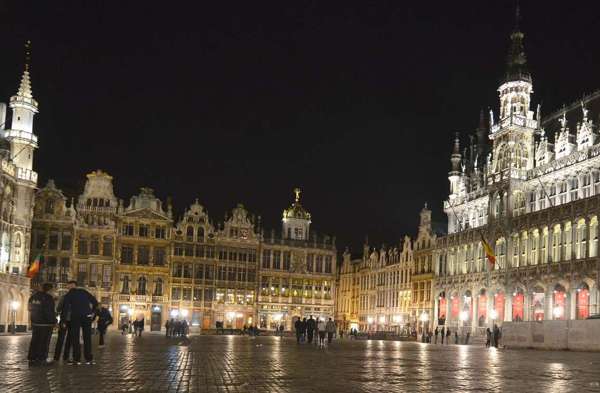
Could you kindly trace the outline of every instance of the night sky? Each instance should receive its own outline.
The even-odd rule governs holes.
[[[295,185],[303,188],[302,203],[313,215],[313,230],[337,236],[339,250],[348,245],[357,253],[367,233],[373,245],[397,243],[404,234],[415,234],[420,210],[426,200],[433,209],[434,221],[446,223],[440,207],[448,192],[449,157],[453,132],[471,133],[477,125],[480,109],[498,108],[496,89],[503,74],[510,33],[514,25],[513,1],[410,1],[331,2],[319,1],[235,2],[0,1],[0,99],[5,101],[15,93],[23,66],[23,42],[33,40],[32,73],[34,95],[41,105],[34,129],[41,143],[33,165],[40,175],[40,186],[52,177],[69,197],[81,193],[87,172],[100,168],[114,176],[116,196],[128,200],[142,186],[152,187],[163,200],[172,195],[177,215],[197,197],[215,221],[240,201],[253,213],[262,215],[264,227],[280,229],[281,210],[291,204]],[[521,9],[525,46],[534,81],[534,105],[541,101],[546,114],[600,87],[600,15],[594,2],[522,1]]]

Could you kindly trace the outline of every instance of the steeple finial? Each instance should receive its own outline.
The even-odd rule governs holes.
[[[29,40],[28,39],[25,43],[25,62],[24,67],[26,72],[27,71],[28,73],[29,69],[31,60],[31,41]]]
[[[17,96],[24,97],[28,101],[33,99],[31,84],[30,76],[29,74],[31,58],[31,41],[27,40],[25,43],[25,53],[24,70],[19,87],[17,92]],[[32,101],[34,108],[38,104],[34,101]]]
[[[460,151],[460,134],[456,131],[454,142],[453,150],[451,156],[451,162],[452,172],[457,173],[461,170],[460,165],[460,164],[462,157]]]
[[[301,189],[298,187],[297,186],[294,190],[295,196],[295,202],[298,203],[300,199]]]

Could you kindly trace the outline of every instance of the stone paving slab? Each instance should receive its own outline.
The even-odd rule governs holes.
[[[323,349],[306,344],[298,346],[293,339],[276,337],[198,336],[188,339],[169,339],[157,334],[148,334],[140,338],[113,333],[108,336],[106,346],[101,349],[94,347],[97,364],[92,366],[72,366],[60,364],[48,367],[29,368],[25,362],[30,336],[0,337],[0,392],[271,392],[421,392],[430,391],[453,392],[600,392],[600,353],[500,350],[471,346],[437,345],[408,342],[376,341],[338,341]]]

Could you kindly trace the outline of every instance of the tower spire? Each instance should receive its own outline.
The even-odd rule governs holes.
[[[517,0],[515,11],[515,26],[510,36],[511,42],[508,55],[507,56],[507,66],[505,78],[505,82],[521,80],[526,81],[531,83],[531,76],[528,70],[526,57],[523,42],[524,35],[520,29],[520,4]]]
[[[31,49],[31,41],[27,40],[25,43],[25,53],[24,70],[18,90],[16,96],[23,98],[27,101],[34,107],[37,109],[37,103],[33,98],[30,76]]]

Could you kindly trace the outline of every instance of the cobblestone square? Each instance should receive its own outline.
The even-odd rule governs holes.
[[[260,337],[254,339],[238,336],[196,336],[189,339],[169,339],[157,334],[147,334],[141,338],[109,334],[106,348],[93,347],[97,363],[93,366],[70,366],[62,363],[47,367],[28,368],[26,354],[30,336],[0,336],[0,392],[241,392],[414,392],[418,391],[491,392],[569,392],[600,391],[600,353],[523,351],[486,349],[478,346],[433,345],[409,342],[377,341],[337,341],[323,350],[307,344],[299,345],[292,338]]]

